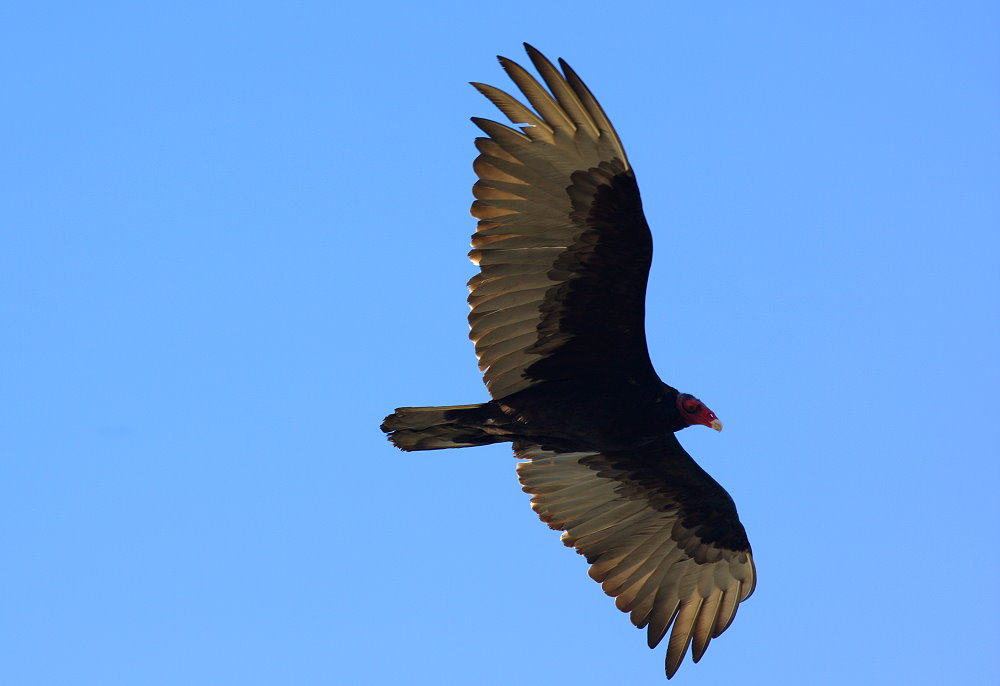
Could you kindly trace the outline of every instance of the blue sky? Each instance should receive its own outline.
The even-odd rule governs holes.
[[[3,131],[0,278],[3,368],[0,390],[0,682],[47,685],[662,683],[662,659],[585,574],[586,565],[531,513],[507,447],[403,455],[383,440],[377,424],[395,406],[485,400],[465,322],[474,127],[468,116],[500,116],[466,81],[508,85],[493,55],[522,59],[521,40],[569,61],[593,89],[618,128],[638,177],[656,246],[647,307],[652,358],[665,381],[701,397],[726,422],[723,434],[694,428],[680,435],[688,450],[733,494],[755,549],[758,589],[699,665],[683,664],[675,684],[958,684],[1000,678],[997,469],[1000,113],[998,9],[988,2],[756,3],[751,6],[581,2],[570,5],[254,3],[14,3],[0,10],[0,123]]]

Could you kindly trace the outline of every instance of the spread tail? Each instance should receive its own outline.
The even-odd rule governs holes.
[[[393,444],[405,451],[427,450],[485,445],[510,440],[499,427],[493,425],[489,403],[483,404],[431,407],[408,407],[398,408],[382,422],[381,428]]]

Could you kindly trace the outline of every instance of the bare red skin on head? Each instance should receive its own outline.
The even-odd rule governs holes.
[[[681,416],[688,425],[700,424],[712,428],[722,427],[716,415],[702,402],[690,394],[682,393],[677,395],[677,407]]]

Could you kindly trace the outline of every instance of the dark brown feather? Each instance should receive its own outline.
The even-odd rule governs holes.
[[[518,474],[525,491],[533,494],[532,507],[550,527],[564,530],[563,541],[585,556],[591,565],[591,575],[609,595],[619,597],[618,608],[631,614],[634,625],[648,628],[648,644],[653,648],[670,631],[665,667],[669,677],[675,672],[690,645],[695,661],[701,658],[710,643],[732,620],[738,604],[754,591],[755,573],[749,543],[731,498],[682,448],[671,433],[658,441],[623,453],[559,452],[535,446],[519,446],[517,455],[530,461],[518,465]]]
[[[487,386],[496,399],[542,382],[590,373],[652,382],[656,377],[649,360],[644,333],[644,298],[653,242],[642,211],[637,185],[617,136],[599,105],[575,74],[568,81],[540,52],[527,48],[549,91],[517,63],[501,57],[501,63],[536,111],[496,87],[474,83],[520,130],[487,119],[472,119],[489,137],[476,140],[481,154],[473,165],[478,176],[472,213],[480,220],[470,256],[483,270],[470,284],[470,323]],[[526,345],[518,364],[496,367],[482,322],[483,311],[492,312],[484,295],[500,295],[519,290],[525,278],[537,289],[533,312],[521,310],[502,320],[502,325],[537,331],[535,345]],[[492,267],[520,268],[508,281],[497,282]],[[488,292],[480,292],[484,278],[492,279]]]

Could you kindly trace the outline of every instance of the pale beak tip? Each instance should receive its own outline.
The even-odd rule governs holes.
[[[714,420],[713,420],[711,424],[711,428],[716,430],[717,431],[721,432],[723,427],[722,423],[720,420],[716,419]]]

